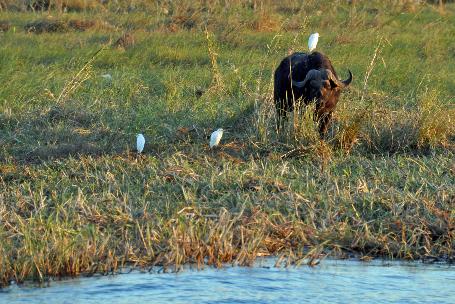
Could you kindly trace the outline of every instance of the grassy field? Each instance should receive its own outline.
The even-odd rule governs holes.
[[[113,272],[123,266],[149,267],[156,265],[176,271],[185,263],[221,266],[223,262],[249,266],[257,256],[278,255],[277,265],[306,263],[312,265],[325,256],[356,257],[368,260],[374,257],[455,261],[455,3],[442,6],[402,1],[355,1],[350,5],[335,1],[276,2],[232,1],[230,5],[214,0],[153,5],[139,1],[103,6],[94,1],[69,1],[68,8],[33,12],[10,8],[14,0],[0,3],[0,286],[31,279],[41,281],[54,277]],[[329,135],[326,141],[319,141],[311,117],[295,115],[284,133],[276,135],[272,79],[274,68],[291,51],[305,51],[308,35],[317,30],[321,35],[318,50],[328,55],[342,79],[350,68],[355,77],[350,89],[342,94]],[[208,135],[220,126],[228,130],[219,149],[208,150]],[[135,152],[135,133],[143,133],[147,141],[143,156]]]

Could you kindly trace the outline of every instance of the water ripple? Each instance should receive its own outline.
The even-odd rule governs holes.
[[[50,303],[107,303],[111,304],[124,303],[264,303],[298,303],[302,302],[321,303],[325,302],[336,303],[407,303],[411,302],[426,303],[455,303],[455,268],[445,265],[424,265],[420,263],[375,262],[369,263],[326,260],[318,267],[281,268],[265,267],[212,269],[208,268],[201,271],[189,270],[175,274],[154,274],[135,272],[123,275],[94,277],[51,282],[50,287],[40,288],[32,286],[13,286],[0,290],[0,303]],[[265,260],[260,265],[273,265],[274,260]]]

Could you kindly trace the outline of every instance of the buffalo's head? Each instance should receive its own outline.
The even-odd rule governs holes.
[[[299,88],[303,88],[306,93],[305,95],[307,100],[319,100],[329,98],[330,96],[337,97],[343,88],[347,87],[351,83],[352,79],[352,74],[349,70],[349,77],[345,80],[339,80],[334,74],[331,70],[323,68],[319,69],[312,69],[308,71],[304,80],[302,81],[296,81],[292,80],[292,86]]]

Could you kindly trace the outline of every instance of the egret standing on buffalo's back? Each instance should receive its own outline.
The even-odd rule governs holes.
[[[316,31],[316,33],[311,34],[309,38],[308,43],[309,52],[313,52],[312,51],[317,48],[316,47],[318,42],[319,35]]]

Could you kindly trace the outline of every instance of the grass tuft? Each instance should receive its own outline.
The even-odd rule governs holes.
[[[428,90],[423,93],[418,102],[419,116],[418,126],[419,124],[418,143],[421,146],[428,145],[433,148],[440,146],[448,147],[451,144],[449,139],[455,136],[455,108],[443,103],[439,99],[438,92],[435,90],[428,91]]]

